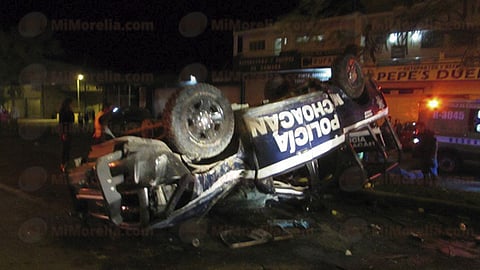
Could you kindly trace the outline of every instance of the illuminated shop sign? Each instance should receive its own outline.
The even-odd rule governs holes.
[[[422,81],[441,81],[464,80],[480,80],[480,67],[463,67],[458,64],[420,64],[418,65],[413,65],[393,66],[385,67],[367,68],[367,73],[371,74],[378,82]]]
[[[302,57],[302,68],[321,67],[330,67],[336,59],[337,55],[331,55],[327,56],[308,56]]]

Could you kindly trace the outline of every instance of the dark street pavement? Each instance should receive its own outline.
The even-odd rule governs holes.
[[[2,134],[0,142],[1,155],[0,162],[0,231],[3,237],[0,246],[0,269],[252,269],[480,269],[479,216],[476,207],[480,208],[479,187],[475,173],[443,176],[437,183],[410,182],[392,176],[365,194],[345,194],[332,189],[312,203],[310,212],[305,212],[301,206],[274,204],[267,208],[245,209],[236,209],[235,215],[221,209],[215,209],[197,225],[186,223],[174,228],[156,231],[122,231],[98,221],[91,221],[86,224],[71,215],[70,200],[67,187],[58,166],[61,148],[58,138],[53,131],[33,139],[14,135]],[[291,228],[292,239],[275,241],[255,246],[233,249],[224,244],[218,235],[225,230],[243,232],[258,228],[268,228],[267,222],[275,219],[302,220],[308,221],[309,229]],[[89,134],[78,132],[73,141],[72,157],[84,155],[88,150]],[[200,239],[198,247],[193,247],[188,236],[193,233]],[[459,187],[465,187],[469,192],[459,191]]]

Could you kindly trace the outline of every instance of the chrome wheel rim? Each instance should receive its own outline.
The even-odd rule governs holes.
[[[223,126],[225,118],[223,110],[219,103],[216,102],[209,99],[199,99],[192,103],[187,113],[187,129],[192,140],[200,144],[210,144],[215,142],[220,131]]]

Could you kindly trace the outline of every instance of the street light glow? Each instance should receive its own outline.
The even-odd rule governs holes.
[[[84,79],[84,75],[83,74],[79,74],[78,73],[76,82],[77,90],[77,106],[79,110],[80,107],[80,80],[83,80]]]

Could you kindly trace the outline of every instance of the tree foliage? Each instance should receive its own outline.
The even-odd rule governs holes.
[[[21,96],[21,89],[19,80],[22,70],[29,65],[33,63],[43,63],[45,60],[55,56],[61,55],[63,52],[59,43],[53,39],[49,33],[46,33],[35,38],[22,37],[14,27],[8,31],[0,31],[0,90],[7,93],[12,99]]]
[[[298,7],[292,12],[291,16],[296,17],[301,17],[320,18],[338,16],[346,15],[355,12],[364,12],[365,6],[358,0],[346,0],[342,1],[328,0],[300,0]]]
[[[336,16],[346,15],[355,12],[366,13],[370,10],[374,10],[374,12],[385,11],[390,11],[392,15],[389,26],[381,29],[375,28],[367,22],[364,27],[362,35],[365,37],[365,42],[360,53],[367,61],[376,62],[376,55],[384,50],[388,50],[387,39],[390,33],[396,33],[396,40],[392,45],[399,46],[404,46],[408,52],[409,32],[421,29],[428,30],[435,26],[445,26],[465,23],[469,9],[469,4],[475,3],[469,0],[401,0],[385,1],[353,0],[345,1],[323,0],[300,0],[298,7],[290,14],[282,19],[282,21],[301,20],[307,21]],[[480,53],[478,41],[479,32],[478,28],[449,31],[449,36],[451,40],[456,40],[465,41],[463,45],[465,47],[464,62],[472,62],[472,59],[480,59]],[[443,44],[446,50],[450,46],[458,46],[458,42]],[[384,8],[378,8],[379,5]],[[372,5],[378,6],[373,8]]]

